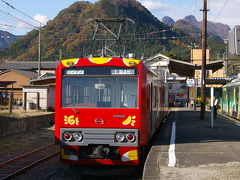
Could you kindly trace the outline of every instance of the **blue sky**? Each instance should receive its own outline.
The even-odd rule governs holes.
[[[1,1],[5,1],[17,9],[44,23],[52,19],[57,15],[59,11],[73,4],[77,0],[0,0],[0,10],[9,13],[14,16],[22,18],[24,17]],[[200,10],[202,6],[202,0],[137,0],[140,2],[154,14],[157,18],[161,20],[163,16],[169,16],[176,20],[183,18],[187,15],[191,14],[196,16],[198,20],[201,20],[202,15]],[[219,22],[230,25],[232,28],[236,25],[240,24],[240,14],[238,8],[240,5],[240,0],[208,0],[208,4],[210,8],[209,17],[208,19],[211,21]],[[32,27],[25,27],[21,22],[13,24],[13,22],[7,18],[7,21],[4,13],[0,11],[0,30],[5,30],[10,32],[14,34],[23,34],[31,30]],[[36,23],[30,19],[25,19],[32,24]],[[88,0],[93,3],[97,0]],[[220,11],[222,13],[219,15]],[[14,27],[9,27],[11,25]]]

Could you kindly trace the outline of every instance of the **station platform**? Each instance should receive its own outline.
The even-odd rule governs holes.
[[[206,112],[206,116],[205,120],[200,120],[200,111],[194,112],[193,110],[186,108],[173,108],[166,123],[161,129],[148,155],[143,172],[143,179],[162,179],[166,180],[169,179],[180,180],[187,179],[185,180],[194,179],[202,180],[209,179],[240,179],[240,121],[225,117],[219,114],[215,120],[213,129],[211,126],[211,116],[210,112]]]

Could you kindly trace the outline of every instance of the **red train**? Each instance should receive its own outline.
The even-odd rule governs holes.
[[[161,123],[166,117],[168,113],[168,90],[164,83],[164,81],[146,67],[140,60],[121,58],[93,57],[95,58],[87,58],[63,60],[60,62],[56,70],[56,91],[55,134],[56,142],[60,144],[61,160],[63,163],[74,164],[94,164],[117,165],[139,165],[145,148],[149,143],[154,133]]]

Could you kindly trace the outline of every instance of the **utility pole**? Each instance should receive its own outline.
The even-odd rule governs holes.
[[[206,102],[205,93],[205,86],[206,68],[206,54],[207,36],[207,4],[207,0],[203,0],[203,10],[202,8],[203,13],[202,30],[202,63],[201,72],[202,70],[201,77],[201,120],[205,120],[205,106]]]
[[[42,27],[41,22],[39,27],[38,31],[39,29],[39,33],[38,48],[38,78],[41,74],[41,25]]]

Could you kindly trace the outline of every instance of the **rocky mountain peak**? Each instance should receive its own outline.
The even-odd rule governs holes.
[[[197,26],[198,26],[199,22],[198,22],[195,17],[196,16],[191,15],[184,17],[183,21],[184,20],[190,24]]]
[[[162,19],[162,22],[168,25],[172,26],[175,22],[172,18],[168,16],[164,16]]]

